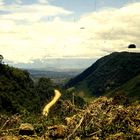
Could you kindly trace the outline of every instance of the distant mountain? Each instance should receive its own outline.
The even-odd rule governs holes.
[[[71,87],[75,87],[79,89],[80,91],[84,91],[86,93],[90,93],[91,95],[98,96],[102,95],[107,92],[119,87],[123,85],[125,86],[124,84],[135,77],[140,74],[140,53],[120,52],[115,52],[111,54],[101,58],[102,59],[97,60],[93,65],[88,68],[83,72],[74,78],[69,81],[65,86],[68,88]]]
[[[36,59],[31,61],[33,62],[29,63],[16,63],[16,64],[10,61],[6,60],[5,59],[5,63],[7,63],[12,66],[25,69],[33,69],[45,71],[53,71],[57,72],[55,71],[62,72],[73,71],[82,69],[82,70],[88,67],[91,63],[95,61],[95,59],[91,58],[87,59],[83,58],[46,58],[42,59]]]

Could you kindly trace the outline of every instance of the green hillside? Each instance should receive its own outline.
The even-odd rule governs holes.
[[[117,88],[114,90],[113,90],[106,94],[108,96],[115,96],[117,92],[117,94],[122,94],[127,96],[130,97],[130,98],[132,101],[136,99],[139,99],[140,101],[140,74],[137,75],[137,76],[128,81],[124,84],[118,88]]]
[[[39,78],[38,80],[34,82],[31,78],[29,73],[27,71],[16,68],[3,64],[0,63],[0,112],[11,114],[19,113],[23,114],[24,113],[41,113],[44,106],[47,103],[51,100],[54,95],[54,89],[55,87],[53,83],[49,78],[43,77]],[[61,99],[57,106],[53,109],[52,114],[57,110],[61,110],[60,106],[65,100],[69,100],[70,104],[72,102],[73,96],[71,92],[68,92],[62,91],[62,94]],[[85,102],[84,101],[83,99],[77,96],[74,96],[74,101],[75,105],[79,106],[83,106]]]
[[[72,79],[66,84],[66,88],[72,87],[76,87],[79,91],[83,91],[85,94],[89,94],[93,96],[97,96],[104,95],[104,93],[108,92],[123,85],[124,84],[128,81],[132,79],[139,74],[140,74],[140,53],[119,52],[115,52],[100,59],[95,62],[92,66],[87,69],[82,73],[76,77]],[[132,91],[131,93],[128,94],[132,94]],[[134,89],[133,90],[135,93]]]
[[[48,98],[49,100],[52,95],[51,95],[53,87],[52,83],[49,79],[45,78],[43,79],[42,77],[35,85],[34,83],[30,77],[29,73],[26,71],[12,67],[8,66],[9,65],[0,64],[0,108],[1,112],[14,113],[23,113],[24,111],[35,112],[40,112],[42,106]]]

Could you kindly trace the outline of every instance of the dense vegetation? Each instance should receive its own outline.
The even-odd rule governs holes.
[[[89,140],[93,139],[98,140],[126,140],[130,139],[139,140],[140,138],[140,104],[138,103],[129,104],[125,97],[122,101],[117,96],[113,98],[101,97],[96,99],[88,104],[82,109],[77,108],[71,105],[67,102],[62,105],[58,106],[62,108],[58,115],[57,111],[52,113],[56,115],[47,118],[40,115],[35,116],[31,115],[16,115],[10,116],[4,115],[0,115],[0,121],[1,119],[0,128],[1,126],[0,132],[0,136],[2,136],[4,140],[12,140],[10,139],[19,140],[51,140],[55,139],[64,140],[62,139],[71,140]],[[20,124],[27,122],[33,125],[35,130],[35,135],[19,135],[19,128]],[[72,110],[73,115],[69,113],[67,112]],[[64,117],[66,118],[61,120],[59,120]],[[10,135],[10,137],[4,135]]]
[[[137,76],[128,81],[124,84],[119,87],[114,89],[115,90],[111,90],[111,91],[106,93],[105,95],[112,97],[116,95],[116,94],[119,95],[124,95],[130,98],[132,102],[138,100],[140,100],[140,74],[137,75]]]
[[[92,66],[87,69],[82,73],[76,77],[70,80],[66,85],[67,89],[69,87],[73,87],[73,86],[80,90],[85,91],[83,92],[89,93],[93,96],[97,96],[104,95],[104,93],[105,93],[121,86],[127,82],[140,74],[140,53],[136,53],[122,52],[121,53],[115,52],[100,59],[95,62]]]
[[[34,95],[35,95],[37,100],[37,96],[36,93],[33,92],[33,88],[34,88],[33,82],[29,76],[28,72],[24,71],[11,67],[7,66],[9,65],[0,64],[0,107],[1,111],[5,111],[11,113],[21,112],[19,111],[21,110],[25,110],[23,109],[30,110],[30,111],[34,109],[34,107],[31,107],[30,101]],[[25,103],[26,101],[26,105]]]
[[[0,108],[1,112],[11,113],[13,114],[17,113],[30,112],[35,113],[39,113],[41,112],[43,107],[54,95],[54,86],[52,81],[48,78],[39,78],[37,82],[33,82],[28,72],[24,70],[18,69],[4,64],[0,64]],[[67,94],[66,95],[64,91],[64,96],[62,96],[62,99],[66,100],[68,95],[69,99],[72,98],[72,94]],[[75,97],[75,100],[77,100],[77,103],[80,97]]]
[[[36,80],[35,82],[31,79],[30,75],[27,71],[12,67],[2,63],[2,61],[1,60],[0,67],[0,139],[2,135],[3,135],[11,133],[15,134],[20,124],[26,122],[34,124],[38,132],[39,130],[39,135],[43,133],[47,126],[48,125],[61,122],[64,121],[65,117],[76,112],[75,107],[76,109],[79,105],[79,109],[83,107],[85,103],[83,99],[77,96],[72,94],[73,91],[60,91],[63,93],[61,98],[57,103],[57,105],[53,107],[49,114],[47,118],[42,116],[42,112],[44,105],[49,102],[54,95],[54,88],[58,88],[59,90],[59,87],[54,86],[53,82],[48,78],[39,78],[37,82]],[[12,132],[10,131],[8,130],[12,130]]]

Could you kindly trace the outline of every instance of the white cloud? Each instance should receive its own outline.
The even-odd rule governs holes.
[[[112,51],[114,50],[115,51],[124,50],[125,47],[130,43],[136,43],[139,47],[140,43],[139,41],[140,31],[139,33],[140,27],[140,3],[135,3],[126,6],[120,9],[108,9],[101,11],[87,14],[87,15],[82,16],[79,22],[80,23],[88,30],[85,30],[85,34],[90,34],[87,38],[88,42],[93,42],[94,39],[93,47],[96,42],[99,42],[98,47],[101,46],[103,50],[107,45],[108,50]],[[103,43],[104,41],[104,45]]]
[[[106,54],[110,52],[127,50],[127,45],[130,43],[134,43],[138,46],[136,51],[140,52],[140,42],[139,38],[140,34],[140,3],[134,3],[119,9],[105,9],[101,11],[86,14],[81,16],[77,22],[65,21],[61,19],[59,15],[66,15],[72,13],[62,8],[49,5],[42,5],[38,4],[30,5],[15,5],[8,7],[9,14],[0,15],[0,52],[6,59],[11,60],[15,62],[23,62],[27,63],[32,61],[34,59],[41,59],[50,57],[53,58],[76,57],[79,58],[97,58]],[[54,20],[45,21],[40,19],[47,16],[55,16]],[[0,9],[4,10],[6,6],[0,6]],[[86,29],[79,29],[83,27]]]
[[[0,6],[4,5],[4,0],[0,0]]]
[[[8,13],[6,14],[1,15],[1,19],[10,20],[20,21],[29,22],[35,22],[41,20],[42,18],[46,18],[50,16],[64,15],[68,15],[73,13],[71,12],[66,10],[60,7],[59,7],[48,5],[33,4],[31,5],[23,5],[14,4],[10,5],[6,5],[0,6],[0,10],[5,12],[9,12],[9,15]]]

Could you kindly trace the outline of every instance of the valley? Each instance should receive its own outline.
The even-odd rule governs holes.
[[[38,69],[27,69],[27,70],[30,74],[33,79],[36,80],[40,78],[41,77],[45,77],[50,78],[53,82],[53,83],[57,85],[61,85],[61,86],[65,84],[67,82],[72,78],[79,74],[84,70],[82,69],[71,69],[73,70],[69,69],[56,71],[50,71]]]
[[[91,139],[108,140],[112,140],[121,138],[122,140],[129,139],[139,139],[140,133],[140,120],[139,122],[140,113],[140,53],[120,52],[114,52],[99,59],[90,66],[84,70],[78,69],[79,70],[56,71],[50,71],[34,69],[21,69],[10,66],[1,62],[0,65],[0,140],[11,140],[43,140],[64,139],[68,140],[70,139],[74,140],[78,139],[85,140]],[[49,110],[47,116],[42,115],[43,108],[53,99],[55,99],[54,104]],[[54,98],[54,91],[60,92],[59,98]]]

